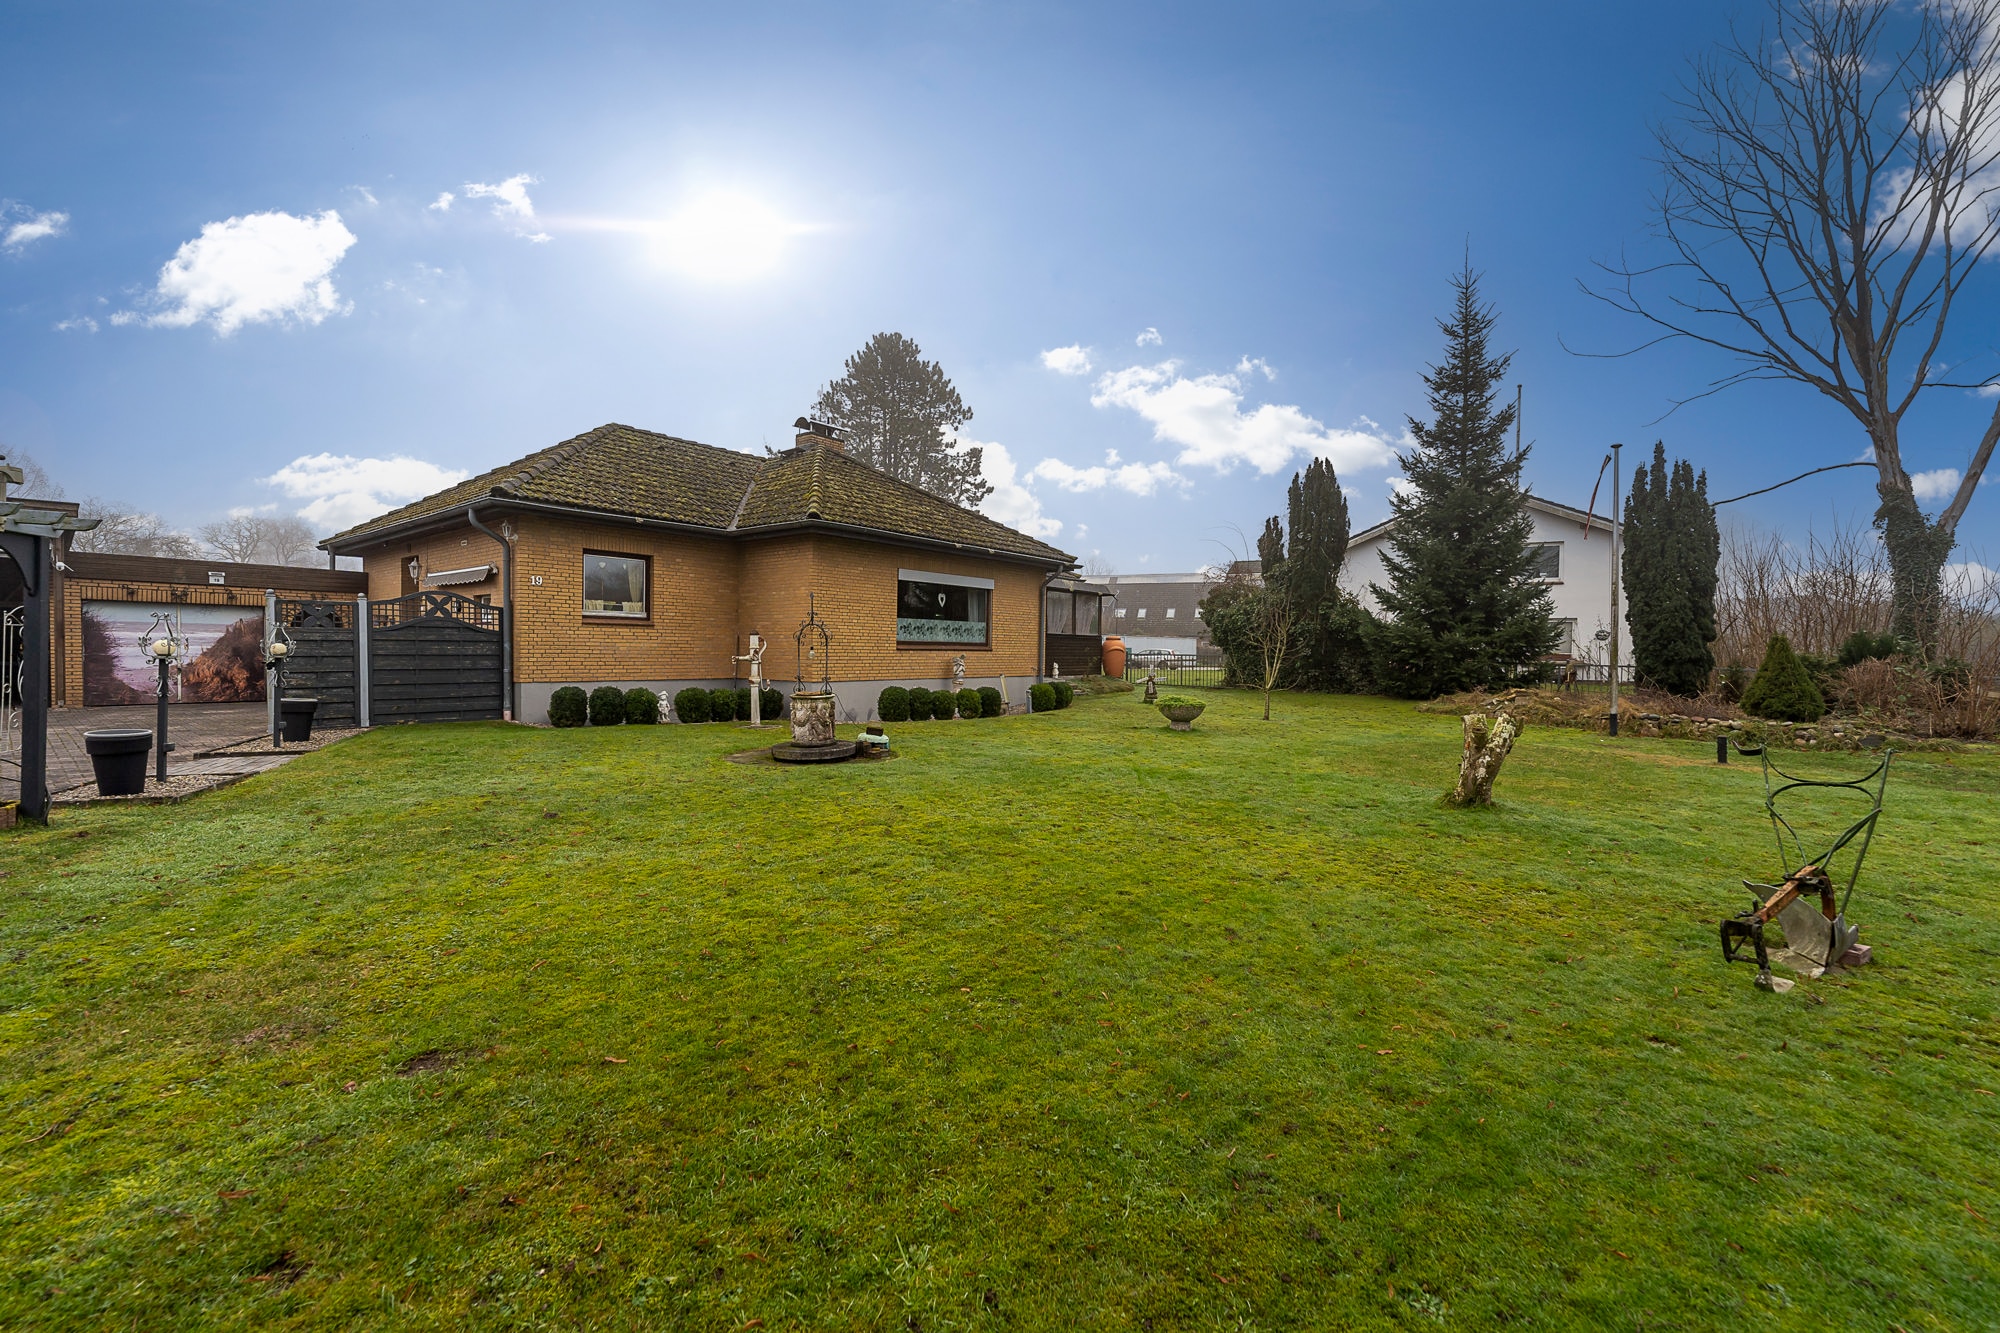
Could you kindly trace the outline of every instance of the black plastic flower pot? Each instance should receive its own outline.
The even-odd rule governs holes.
[[[143,792],[153,737],[152,730],[122,728],[85,731],[85,746],[92,763],[99,794],[105,797],[135,795]]]
[[[319,700],[315,697],[301,698],[285,697],[280,699],[279,704],[283,740],[290,742],[302,742],[310,740],[314,716]]]

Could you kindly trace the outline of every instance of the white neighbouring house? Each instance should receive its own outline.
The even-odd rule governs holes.
[[[1565,632],[1553,651],[1587,662],[1603,663],[1609,645],[1595,641],[1596,632],[1611,628],[1611,519],[1530,495],[1525,502],[1534,524],[1533,542],[1538,548],[1540,576],[1549,589],[1555,616]],[[1352,535],[1339,582],[1372,611],[1381,609],[1369,590],[1371,584],[1386,584],[1388,580],[1381,556],[1395,521],[1390,519]],[[1630,635],[1620,626],[1620,666],[1631,666]],[[1625,612],[1621,585],[1620,620]]]

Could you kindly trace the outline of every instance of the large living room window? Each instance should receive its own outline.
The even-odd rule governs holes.
[[[648,614],[649,567],[645,557],[602,552],[584,551],[583,556],[583,584],[582,611],[587,616],[644,619]]]
[[[984,646],[990,642],[990,616],[993,580],[912,570],[900,570],[897,587],[897,643],[908,645],[961,645]]]

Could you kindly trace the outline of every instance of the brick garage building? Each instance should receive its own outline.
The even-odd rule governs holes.
[[[191,639],[213,651],[196,654],[182,668],[176,701],[245,702],[265,698],[258,650],[263,634],[266,590],[275,590],[280,597],[350,599],[367,588],[360,572],[228,562],[65,551],[54,591],[59,609],[52,627],[52,702],[61,707],[150,702],[154,697],[150,666],[139,676],[125,660],[122,680],[108,657],[130,658],[133,642],[157,609],[173,615]],[[216,627],[211,644],[197,625]]]
[[[800,433],[793,448],[762,458],[613,423],[520,459],[329,538],[322,548],[362,559],[371,601],[440,588],[511,607],[511,693],[516,718],[543,723],[550,695],[562,685],[640,687],[664,691],[742,683],[749,634],[766,639],[765,675],[781,686],[795,677],[794,634],[812,599],[832,635],[832,673],[844,717],[868,718],[880,689],[888,684],[937,686],[950,680],[953,657],[965,655],[967,684],[1000,686],[1017,704],[1041,667],[1043,588],[1074,560],[1056,548],[854,460],[829,434]]]

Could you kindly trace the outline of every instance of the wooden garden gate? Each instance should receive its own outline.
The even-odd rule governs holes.
[[[276,613],[296,646],[286,671],[285,694],[319,697],[316,724],[331,726],[380,725],[390,723],[496,719],[503,716],[501,609],[449,591],[426,591],[382,602],[277,599]]]

